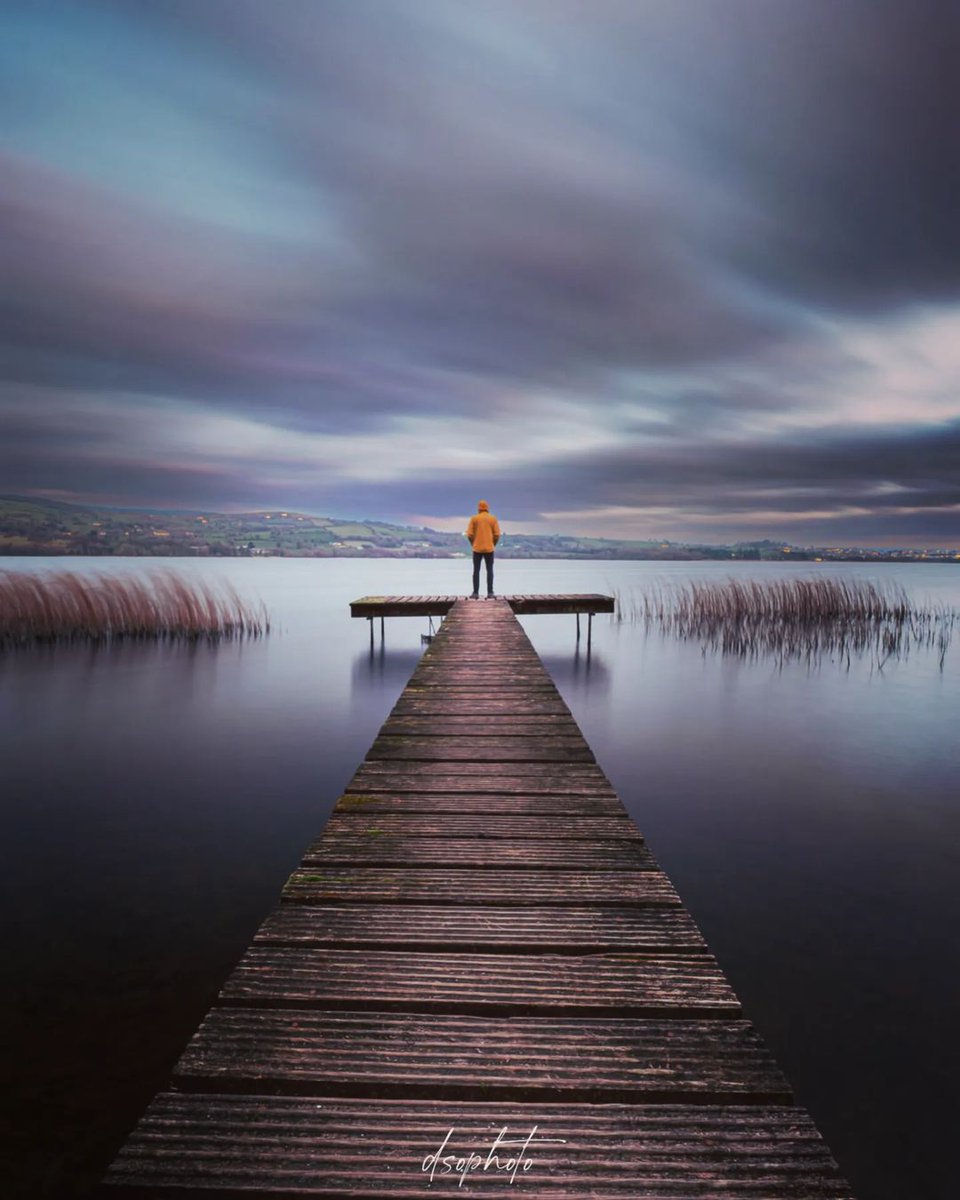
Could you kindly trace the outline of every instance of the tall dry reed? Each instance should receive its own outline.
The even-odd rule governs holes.
[[[0,572],[0,648],[66,642],[105,643],[120,640],[218,641],[261,636],[269,631],[269,621],[264,606],[249,606],[229,584],[214,589],[199,581],[188,581],[170,569],[157,569],[144,576],[116,576],[62,571],[46,573]]]
[[[912,648],[926,647],[938,651],[941,670],[960,613],[943,605],[914,605],[900,585],[822,576],[765,581],[729,579],[721,583],[693,582],[671,588],[655,587],[625,601],[617,596],[617,619],[640,623],[685,640],[700,640],[703,649],[749,658],[772,654],[782,661],[799,660],[815,663],[832,656],[849,665],[853,656],[871,655],[880,669],[891,658],[904,658]]]

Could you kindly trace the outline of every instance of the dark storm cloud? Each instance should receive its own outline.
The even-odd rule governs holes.
[[[782,446],[767,441],[696,449],[665,444],[655,451],[634,449],[599,455],[574,455],[531,478],[506,480],[497,496],[500,507],[509,512],[515,527],[549,509],[574,510],[585,500],[602,511],[610,510],[609,523],[622,526],[615,509],[656,513],[645,525],[643,536],[693,537],[696,526],[717,509],[716,496],[723,496],[722,515],[738,537],[766,536],[750,524],[754,514],[779,513],[783,525],[768,531],[774,536],[835,538],[839,528],[831,513],[841,514],[844,529],[850,521],[863,533],[892,529],[897,535],[955,531],[960,503],[960,422],[954,422],[944,431],[847,431],[828,438],[810,437]],[[403,486],[401,498],[411,511],[441,511],[448,488],[424,481]],[[479,473],[457,483],[462,508],[473,495],[488,491],[489,477]]]
[[[569,511],[571,528],[608,509],[637,510],[637,536],[674,526],[715,536],[754,514],[834,514],[837,529],[864,522],[900,534],[906,507],[942,513],[952,501],[956,406],[943,399],[958,381],[948,338],[960,287],[960,236],[954,214],[960,169],[953,146],[960,11],[932,0],[909,6],[877,0],[731,0],[723,5],[553,0],[467,5],[234,0],[70,4],[41,2],[17,13],[17,35],[0,54],[10,69],[0,230],[4,267],[1,415],[11,420],[7,475],[17,487],[127,496],[142,503],[276,504],[348,511],[362,484],[369,512],[447,516],[494,484],[516,520]],[[884,348],[888,344],[923,346],[911,375]]]
[[[609,506],[668,507],[679,512],[703,512],[717,493],[724,495],[726,510],[737,513],[774,506],[786,514],[859,503],[877,511],[892,507],[960,504],[960,422],[953,422],[948,428],[921,432],[908,430],[835,432],[828,438],[818,434],[782,444],[769,441],[677,449],[666,445],[658,451],[631,450],[602,456],[602,464],[590,455],[568,461],[563,472],[575,496],[582,481],[594,479],[602,465],[603,484],[592,492],[598,503]]]
[[[663,135],[656,118],[635,144],[629,129],[593,110],[590,89],[604,88],[606,45],[602,23],[593,30],[594,51],[573,39],[561,15],[538,9],[490,7],[473,14],[441,5],[404,9],[378,4],[360,14],[343,7],[318,24],[315,5],[289,4],[280,23],[254,3],[193,9],[184,18],[210,31],[228,21],[251,62],[271,83],[291,88],[291,104],[276,119],[301,167],[332,206],[356,248],[353,277],[343,301],[351,323],[374,328],[387,343],[446,366],[523,379],[578,376],[612,362],[658,366],[710,359],[751,348],[783,331],[783,322],[740,297],[723,271],[713,272],[710,248],[699,238],[701,188],[675,151],[663,160]],[[626,112],[642,112],[644,98],[627,83],[619,100]],[[584,77],[571,89],[568,76],[586,66]]]
[[[170,217],[147,204],[118,199],[101,189],[9,157],[2,161],[5,186],[0,202],[0,238],[7,247],[4,297],[0,299],[6,379],[74,387],[206,398],[209,402],[272,410],[278,418],[304,410],[321,422],[327,408],[337,426],[350,421],[358,408],[367,412],[390,404],[390,371],[352,361],[332,318],[308,319],[303,306],[323,310],[324,297],[303,254]]]
[[[953,214],[960,185],[960,158],[956,155],[957,62],[960,57],[960,8],[949,2],[813,3],[770,5],[738,0],[724,8],[724,28],[713,60],[718,70],[716,119],[705,132],[719,154],[728,149],[734,168],[754,197],[754,215],[731,241],[736,261],[773,287],[827,305],[870,310],[925,298],[956,299],[960,291],[960,230]]]
[[[514,222],[520,242],[533,229],[564,280],[563,246],[591,248],[609,221],[626,287],[635,252],[647,241],[669,254],[671,242],[729,260],[776,288],[834,305],[871,308],[913,299],[955,297],[960,283],[960,232],[954,218],[960,163],[955,151],[960,10],[949,0],[904,5],[897,0],[807,0],[803,3],[733,0],[721,5],[676,5],[675,0],[491,3],[471,15],[437,5],[332,7],[321,26],[312,3],[289,3],[277,22],[255,0],[180,7],[181,20],[215,38],[228,26],[235,46],[271,81],[294,78],[299,100],[316,100],[322,116],[300,103],[290,120],[324,180],[347,199],[365,232],[400,264],[428,246],[462,257],[507,243]],[[655,298],[662,281],[654,270],[647,291]]]

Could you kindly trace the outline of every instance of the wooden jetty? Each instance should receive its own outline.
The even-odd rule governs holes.
[[[576,639],[581,640],[580,615],[587,615],[587,642],[591,644],[593,616],[599,613],[612,613],[616,610],[614,597],[600,594],[553,594],[525,595],[500,596],[502,601],[508,604],[512,612],[519,615],[576,614]],[[446,595],[432,596],[366,596],[350,603],[351,617],[369,620],[371,644],[374,640],[373,621],[379,617],[381,640],[384,636],[384,621],[386,617],[445,617],[462,597]]]
[[[170,1089],[157,1096],[107,1173],[101,1192],[107,1197],[284,1198],[507,1194],[549,1198],[797,1198],[838,1200],[852,1196],[808,1114],[800,1108],[681,902],[609,783],[506,601],[456,601],[321,835],[311,846],[174,1070]]]
[[[499,597],[515,613],[521,615],[554,614],[582,614],[613,613],[615,609],[614,597],[600,594],[559,594],[529,595],[521,594]],[[446,616],[461,597],[445,595],[441,596],[366,596],[350,603],[351,617],[365,617],[369,619],[388,616]]]

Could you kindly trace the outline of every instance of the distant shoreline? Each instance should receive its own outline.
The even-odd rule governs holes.
[[[698,553],[694,550],[672,554],[609,553],[518,553],[498,549],[498,558],[513,561],[640,562],[729,562],[878,563],[882,564],[911,563],[948,563],[960,565],[960,553],[945,551],[913,552],[900,550],[821,554],[814,550],[795,549],[788,553],[754,556],[719,547],[713,552]],[[212,558],[329,559],[457,560],[466,559],[463,553],[433,553],[380,550],[341,550],[330,552],[299,553],[279,550],[265,550],[257,552],[184,550],[171,546],[153,551],[113,552],[103,549],[79,550],[52,549],[41,545],[11,547],[0,543],[0,559],[20,557],[127,559],[158,559],[162,558],[207,559]]]
[[[158,511],[87,506],[15,496],[0,496],[0,556],[101,557],[147,558],[164,557],[232,557],[451,559],[467,557],[469,549],[462,534],[393,524],[377,520],[324,517],[284,510],[233,514],[193,511]],[[497,553],[503,559],[598,561],[649,561],[960,562],[960,547],[910,547],[800,546],[770,538],[717,545],[674,542],[667,539],[634,540],[515,532],[508,527]]]

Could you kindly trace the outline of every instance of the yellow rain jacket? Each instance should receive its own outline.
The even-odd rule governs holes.
[[[481,553],[492,552],[500,537],[500,528],[495,516],[489,512],[489,507],[486,501],[481,500],[478,505],[478,513],[471,517],[465,534],[471,543],[474,552]]]

